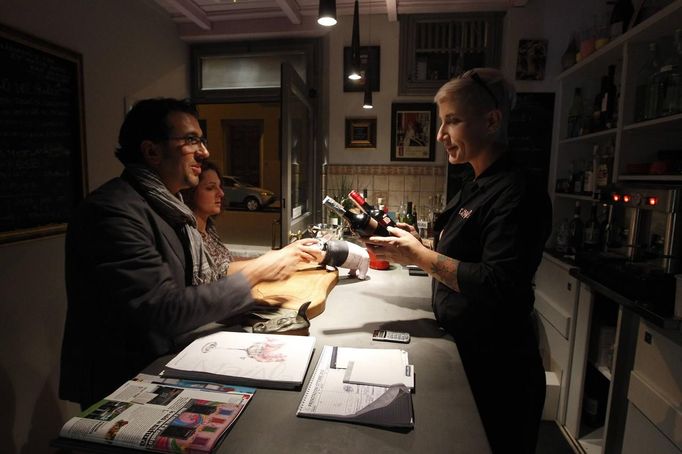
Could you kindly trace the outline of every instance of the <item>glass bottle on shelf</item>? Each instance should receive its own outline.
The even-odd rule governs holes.
[[[658,101],[659,99],[658,112],[658,116],[665,116],[674,114],[680,111],[681,72],[682,58],[682,29],[677,29],[674,36],[675,44],[674,49],[671,54],[666,60],[659,73],[658,90]]]
[[[598,152],[598,159],[595,182],[595,190],[600,193],[602,189],[609,185],[611,181],[611,173],[614,154],[614,146],[612,142],[610,142],[601,147],[601,153],[599,153],[599,147],[596,145],[594,151]]]
[[[583,162],[578,161],[574,164],[573,173],[573,187],[571,192],[575,194],[581,194],[583,190],[584,175],[582,163]]]
[[[603,127],[609,129],[615,127],[615,120],[617,116],[617,91],[615,83],[615,65],[610,65],[608,68],[607,80],[602,99],[602,112],[601,110],[602,117],[600,122]]]
[[[583,239],[584,249],[587,251],[597,251],[599,248],[599,224],[597,220],[597,203],[593,203],[591,207],[590,217],[586,223],[585,223]]]
[[[590,122],[590,132],[594,133],[603,130],[605,127],[605,102],[607,94],[608,76],[602,76],[601,81],[600,90],[596,95],[593,103],[592,114]]]
[[[614,5],[610,20],[610,34],[611,40],[621,35],[627,31],[631,19],[634,12],[634,8],[632,4],[631,0],[617,0]]]
[[[575,137],[580,135],[584,113],[584,102],[582,96],[582,91],[580,87],[576,87],[574,91],[573,98],[568,113],[568,119],[567,138]]]
[[[569,222],[567,219],[563,219],[559,225],[557,231],[555,247],[556,251],[563,254],[565,253],[569,253],[570,245],[570,241]]]
[[[651,84],[653,76],[658,73],[660,65],[660,59],[658,53],[658,48],[656,42],[651,42],[648,46],[648,56],[647,60],[637,73],[635,80],[635,106],[634,117],[635,121],[641,121],[650,119],[654,117],[655,107],[655,98],[653,98],[651,91]]]
[[[584,226],[580,216],[581,214],[581,209],[580,202],[576,200],[575,205],[574,214],[572,219],[569,224],[569,253],[575,254],[582,250],[583,243],[583,234]]]

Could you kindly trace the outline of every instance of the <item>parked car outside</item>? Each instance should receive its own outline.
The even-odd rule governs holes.
[[[222,205],[224,209],[232,205],[243,205],[250,211],[258,210],[271,204],[276,200],[275,194],[271,191],[263,188],[257,187],[245,182],[241,181],[236,176],[223,176],[223,190],[225,195],[222,201]]]

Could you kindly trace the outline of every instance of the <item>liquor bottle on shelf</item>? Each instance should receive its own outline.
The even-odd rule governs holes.
[[[588,220],[585,224],[583,235],[583,239],[584,249],[587,251],[598,251],[599,247],[599,224],[597,218],[597,203],[593,203],[591,209],[590,216]]]
[[[587,161],[583,173],[583,187],[581,192],[585,195],[593,196],[595,189],[595,171],[594,158],[592,162]]]
[[[635,80],[635,108],[634,117],[635,121],[641,121],[648,120],[655,117],[656,105],[656,91],[652,89],[653,80],[660,68],[660,60],[657,43],[651,42],[648,46],[648,50],[649,54],[647,60],[637,73]]]
[[[614,145],[610,142],[601,147],[601,152],[598,156],[598,159],[596,171],[595,186],[596,191],[600,193],[603,189],[611,183],[611,171],[614,153]],[[599,146],[595,146],[596,151]]]
[[[390,235],[384,226],[380,224],[372,217],[365,213],[356,213],[345,209],[342,205],[332,198],[328,196],[326,196],[323,201],[323,205],[337,213],[341,217],[348,223],[352,231],[363,237],[367,237],[376,235],[381,236],[390,236]]]
[[[569,224],[569,252],[574,254],[580,252],[582,248],[583,244],[583,234],[584,226],[582,221],[580,217],[581,213],[581,209],[580,202],[576,200],[573,218]]]
[[[353,190],[347,196],[362,210],[376,220],[380,224],[385,228],[390,226],[391,227],[395,227],[396,225],[394,221],[383,211],[377,209],[368,203],[357,191]]]
[[[611,40],[621,35],[627,31],[631,19],[634,12],[634,8],[632,4],[631,0],[616,0],[611,16],[610,23],[610,30]]]
[[[573,182],[573,186],[570,191],[575,194],[582,194],[583,188],[584,174],[582,164],[580,161],[576,161],[573,165],[573,176],[572,180]]]
[[[603,76],[601,79],[600,91],[595,95],[590,122],[590,132],[593,133],[605,129],[604,121],[605,117],[602,110],[606,110],[603,101],[605,100],[608,83],[608,76]]]
[[[418,231],[418,222],[419,224],[418,218],[419,220],[418,216],[416,208],[415,208],[412,213],[412,220],[413,220],[412,224]]]
[[[576,86],[573,97],[568,113],[568,119],[567,138],[580,136],[582,125],[584,114],[584,102],[582,96],[581,88]]]
[[[605,91],[602,98],[602,110],[601,114],[602,116],[601,123],[603,127],[609,129],[616,126],[615,122],[617,117],[617,91],[615,83],[615,65],[610,65],[608,68],[607,82],[606,83]]]
[[[656,79],[658,104],[657,107],[657,116],[665,116],[674,114],[680,111],[680,96],[681,88],[682,43],[682,29],[677,29],[675,33],[675,43],[674,48],[661,67]]]

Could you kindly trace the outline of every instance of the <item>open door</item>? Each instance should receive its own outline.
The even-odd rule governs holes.
[[[315,118],[314,113],[314,106],[308,96],[309,89],[296,72],[288,63],[283,63],[281,69],[281,223],[280,236],[282,246],[288,244],[291,235],[304,230],[314,222],[314,171],[316,164],[313,135]]]

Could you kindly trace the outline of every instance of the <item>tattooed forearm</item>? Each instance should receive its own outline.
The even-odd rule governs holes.
[[[439,254],[437,256],[436,263],[433,263],[431,267],[431,275],[436,279],[447,286],[456,291],[459,292],[459,287],[457,279],[457,272],[459,261],[443,255]]]

